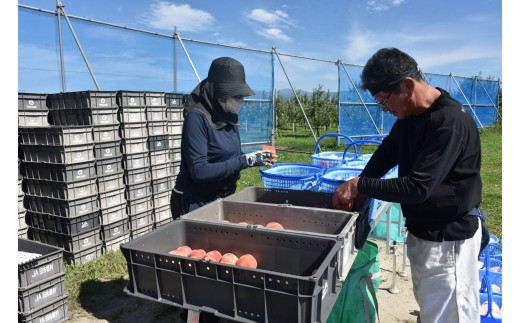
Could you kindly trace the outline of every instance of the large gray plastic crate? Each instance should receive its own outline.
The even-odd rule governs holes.
[[[172,179],[172,176],[167,176],[169,177],[164,177],[156,180],[152,180],[151,183],[151,189],[153,194],[155,195],[166,192],[171,192],[174,183]]]
[[[18,313],[18,322],[21,323],[57,323],[66,321],[69,317],[68,306],[68,293],[63,296],[56,299],[56,300],[49,304],[40,308],[38,308],[29,313]]]
[[[181,140],[182,136],[181,134],[178,134],[174,135],[169,135],[169,147],[172,149],[181,148]]]
[[[146,109],[143,105],[142,107],[121,107],[119,110],[119,118],[120,122],[125,123],[145,123],[147,122],[146,113]]]
[[[96,169],[94,161],[74,164],[59,164],[24,162],[22,162],[20,170],[24,178],[47,180],[61,182],[68,182],[68,183],[85,181],[96,177]]]
[[[165,92],[158,92],[148,91],[144,93],[145,101],[145,105],[148,107],[166,107],[165,96]]]
[[[328,237],[306,235],[276,230],[253,230],[249,228],[216,223],[182,219],[170,222],[149,233],[121,245],[121,249],[127,261],[129,276],[129,282],[125,290],[127,294],[162,303],[192,310],[202,310],[212,312],[217,316],[241,322],[325,322],[334,304],[341,289],[341,284],[337,278],[337,254],[341,244],[338,240]],[[247,253],[254,255],[259,267],[255,269],[168,254],[167,252],[188,244],[193,249],[218,250],[223,254],[231,251],[238,257]]]
[[[148,121],[147,125],[148,131],[149,136],[168,135],[169,128],[168,126],[168,122],[166,121]]]
[[[168,150],[169,148],[169,138],[166,134],[161,136],[150,136],[148,137],[147,146],[149,151],[151,152],[155,151]]]
[[[48,111],[46,103],[47,94],[43,93],[34,93],[18,92],[18,110],[39,110]]]
[[[102,256],[102,246],[104,245],[100,241],[98,244],[88,249],[83,250],[76,252],[72,252],[64,251],[64,259],[68,264],[77,265],[82,265],[89,262],[99,258]]]
[[[24,288],[35,285],[49,278],[65,271],[63,260],[63,249],[34,241],[18,238],[18,251],[24,252],[41,254],[41,256],[26,262],[18,264],[18,288]]]
[[[150,158],[148,154],[149,153],[143,152],[145,153],[131,154],[124,154],[123,157],[123,166],[124,170],[140,169],[144,168],[148,168],[150,165]]]
[[[126,186],[125,195],[126,199],[129,200],[137,200],[142,198],[151,196],[152,192],[152,187],[150,182],[144,182],[144,183]]]
[[[110,240],[107,241],[103,241],[102,248],[102,253],[105,254],[108,252],[118,252],[120,249],[120,245],[129,241],[130,239],[130,234],[129,232],[117,238]]]
[[[83,198],[73,200],[57,199],[52,198],[27,195],[25,195],[24,202],[25,209],[35,212],[65,217],[75,217],[96,212],[99,210],[99,204],[97,195],[88,196]]]
[[[99,194],[99,199],[100,207],[101,209],[105,209],[119,205],[126,202],[125,193],[125,188],[119,188],[119,189],[112,191],[104,192]]]
[[[118,141],[101,143],[95,143],[94,147],[94,151],[95,159],[98,160],[122,157],[121,148],[121,140]]]
[[[122,159],[122,157],[116,157],[114,158],[104,159],[96,161],[96,170],[98,178],[101,177],[111,176],[123,172]]]
[[[63,199],[70,199],[72,200],[94,195],[98,195],[98,188],[95,177],[85,181],[77,182],[64,182],[43,180],[25,179],[27,194],[36,196]]]
[[[109,208],[99,210],[101,211],[100,212],[101,216],[101,221],[100,221],[102,225],[106,225],[114,223],[124,219],[125,220],[129,219],[126,213],[126,202]]]
[[[182,133],[183,122],[181,121],[170,121],[168,122],[169,130],[169,134],[172,135],[181,135]]]
[[[227,201],[221,198],[198,209],[181,216],[183,218],[200,221],[210,221],[214,222],[229,221],[232,226],[244,221],[257,230],[279,230],[264,227],[268,222],[278,222],[285,228],[281,231],[291,231],[305,234],[331,237],[342,241],[342,246],[338,253],[338,273],[340,281],[345,279],[357,253],[354,244],[355,224],[358,214],[354,212],[348,212],[328,209],[293,206],[291,207],[269,204]]]
[[[173,121],[183,121],[184,119],[183,112],[183,108],[175,107],[173,108],[168,108],[167,112],[168,116],[168,120]]]
[[[32,145],[21,145],[24,156],[24,161],[33,162],[72,164],[82,163],[95,160],[93,147],[93,144],[85,144],[87,145],[69,146],[54,146]]]
[[[161,222],[161,223],[167,219],[172,219],[171,210],[171,209],[170,205],[166,205],[158,208],[154,208],[154,222]]]
[[[131,185],[140,184],[151,181],[151,175],[150,170],[147,166],[143,168],[137,169],[133,169],[125,170],[124,175],[124,183],[127,185]]]
[[[96,212],[73,218],[61,217],[47,214],[31,212],[27,212],[27,221],[31,227],[44,230],[71,235],[75,235],[96,229],[100,227],[99,216],[99,212]]]
[[[116,95],[116,91],[78,91],[76,92],[69,92],[48,94],[51,109],[104,109],[117,108]]]
[[[153,207],[156,208],[160,208],[165,206],[169,206],[170,204],[171,195],[171,191],[164,191],[166,192],[155,194],[153,196]]]
[[[138,138],[146,138],[148,135],[148,131],[147,124],[146,122],[142,123],[128,123],[122,122],[120,125],[120,137],[125,139]]]
[[[91,127],[77,126],[52,126],[48,127],[19,127],[18,132],[21,144],[28,145],[32,145],[73,146],[91,144],[93,143],[92,129]]]
[[[163,121],[164,122],[168,121],[167,110],[166,106],[147,106],[146,110],[147,120],[149,122],[159,122]]]
[[[171,164],[169,163],[165,163],[163,164],[155,165],[151,165],[150,169],[151,175],[151,179],[153,180],[157,180],[161,178],[167,177],[171,177],[173,175],[172,173]]]
[[[104,242],[110,241],[121,237],[130,234],[129,227],[129,222],[127,216],[125,218],[109,224],[105,224],[101,226],[101,237]]]
[[[149,153],[150,165],[156,166],[157,165],[161,164],[170,163],[171,161],[170,157],[170,152],[168,149],[166,150],[150,151]]]
[[[119,131],[119,124],[110,124],[112,125],[94,126],[92,127],[93,137],[94,142],[96,143],[100,143],[117,141],[121,139]]]
[[[332,200],[334,193],[308,191],[260,187],[250,186],[223,199],[226,201],[236,201],[262,203],[290,206],[299,206],[324,208],[333,209]]]
[[[183,94],[181,93],[165,93],[165,103],[167,107],[183,108]]]
[[[147,145],[147,139],[145,138],[133,138],[131,139],[125,138],[121,140],[123,141],[121,146],[123,154],[135,154],[147,152],[149,151]]]
[[[98,190],[99,193],[104,193],[110,191],[116,190],[125,187],[123,180],[123,173],[121,170],[121,172],[106,176],[101,176],[97,178]]]
[[[31,228],[32,235],[34,240],[61,248],[63,248],[64,252],[75,253],[90,249],[101,243],[100,228],[98,228],[87,232],[83,232],[75,235],[71,235],[58,233],[39,229]]]
[[[145,105],[144,92],[140,91],[130,91],[122,90],[117,92],[116,98],[117,100],[118,106],[123,107],[144,107]]]
[[[144,227],[149,227],[149,226],[154,224],[153,212],[153,208],[142,213],[137,214],[129,216],[129,220],[130,230],[134,230],[140,229]]]
[[[18,125],[21,127],[41,127],[50,126],[49,119],[49,112],[41,110],[29,111],[28,109],[23,111],[18,111]]]
[[[179,162],[179,164],[182,158],[181,155],[181,149],[180,147],[178,148],[170,149],[169,154],[170,152],[170,158],[171,162]]]
[[[38,308],[40,308],[51,303],[61,297],[67,294],[65,283],[65,272],[61,272],[45,280],[38,283],[37,285],[18,289],[18,311],[21,313],[28,313]]]
[[[147,197],[136,200],[128,200],[127,203],[127,214],[130,216],[143,213],[153,209],[153,204],[151,195]]]

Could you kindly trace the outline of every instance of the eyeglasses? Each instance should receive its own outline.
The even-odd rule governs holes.
[[[390,93],[384,100],[380,102],[377,98],[374,98],[376,104],[380,106],[381,107],[385,107],[385,105],[389,99],[390,97],[393,93],[394,92],[390,92]]]

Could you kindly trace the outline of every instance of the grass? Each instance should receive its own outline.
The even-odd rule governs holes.
[[[121,293],[128,281],[126,261],[121,252],[108,252],[100,258],[83,265],[75,266],[66,265],[66,284],[69,295],[69,310],[73,311],[81,307],[85,308],[101,303],[113,294],[99,295],[101,290],[113,289],[117,293]],[[486,223],[491,233],[502,239],[502,127],[499,125],[492,128],[481,130],[482,162],[481,172],[483,187],[481,207],[489,214]],[[289,163],[311,163],[311,156],[315,149],[315,142],[310,132],[301,130],[294,135],[291,130],[280,130],[275,142],[278,156],[278,162]],[[241,171],[241,178],[237,184],[237,192],[248,186],[264,186],[257,166]],[[336,146],[334,137],[323,139],[320,143],[321,151],[344,151],[347,145]],[[375,150],[375,146],[364,146],[363,153],[370,153]]]

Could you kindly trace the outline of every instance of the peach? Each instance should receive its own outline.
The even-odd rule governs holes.
[[[276,154],[276,151],[274,147],[273,146],[265,145],[260,149],[263,150],[267,150],[271,151],[271,152]]]
[[[206,253],[203,249],[195,249],[191,251],[191,253],[187,256],[190,257],[200,259],[205,258],[203,257],[207,254]]]
[[[285,228],[279,223],[277,222],[270,222],[266,224],[266,227],[270,228],[283,229]]]
[[[251,255],[250,254],[246,254],[242,256],[237,260],[236,265],[246,267],[253,268],[257,268],[257,262],[255,258]]]
[[[168,254],[179,255],[179,252],[176,250],[172,250],[168,252]]]
[[[248,225],[248,223],[246,222],[239,222],[238,224],[244,225]]]
[[[222,257],[221,253],[217,250],[213,250],[206,253],[206,254],[204,258],[205,260],[209,260],[213,261],[218,262],[220,261]]]
[[[192,249],[188,246],[181,246],[176,249],[176,251],[178,251],[177,255],[181,255],[187,257],[192,251]]]
[[[227,253],[223,255],[220,261],[222,263],[232,264],[235,265],[238,259],[238,257],[232,253]]]

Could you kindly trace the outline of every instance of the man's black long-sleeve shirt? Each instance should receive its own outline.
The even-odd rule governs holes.
[[[470,112],[443,90],[439,88],[441,95],[425,112],[417,116],[413,115],[405,119],[396,121],[389,134],[367,164],[358,183],[358,190],[363,194],[381,200],[400,203],[408,230],[415,236],[429,241],[451,241],[471,238],[478,228],[478,218],[467,213],[480,204],[482,187],[480,174],[481,160],[480,138],[476,124]],[[399,166],[399,178],[379,179],[395,165]]]

